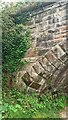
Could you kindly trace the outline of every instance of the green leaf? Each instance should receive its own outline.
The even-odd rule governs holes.
[[[18,104],[16,104],[15,108],[17,108],[21,110],[22,110],[22,107]]]
[[[10,110],[14,112],[17,112],[17,108],[16,110],[15,106],[11,105],[9,106],[9,110]]]

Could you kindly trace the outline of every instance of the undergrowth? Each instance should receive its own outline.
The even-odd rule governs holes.
[[[17,89],[11,89],[7,97],[6,93],[3,94],[3,101],[2,110],[2,114],[3,118],[8,118],[6,119],[11,118],[59,118],[59,111],[65,107],[66,105],[66,97],[64,96],[60,96],[57,98],[53,99],[50,94],[44,95],[40,97],[41,98],[40,101],[38,95],[35,93],[30,94],[23,92],[25,93],[22,93],[16,90]]]

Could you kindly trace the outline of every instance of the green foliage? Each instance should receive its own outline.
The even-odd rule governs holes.
[[[53,100],[50,94],[42,96],[42,101],[39,102],[38,95],[36,93],[30,94],[21,93],[15,89],[12,89],[10,92],[9,97],[6,97],[6,95],[3,95],[3,105],[2,110],[3,114],[3,118],[59,118],[59,114],[60,110],[64,108],[66,104],[65,102],[66,98],[65,96],[59,96],[58,98],[54,99]]]
[[[0,99],[0,120],[2,119],[2,105],[1,96]],[[1,94],[1,93],[0,92],[0,94]]]
[[[29,47],[30,46],[29,43],[29,36],[30,32],[28,28],[25,32],[25,34],[23,30],[24,28],[23,24],[16,24],[12,21],[14,21],[14,18],[13,18],[9,15],[10,11],[11,8],[11,12],[14,7],[12,6],[13,7],[8,7],[8,6],[4,8],[2,12],[2,18],[3,22],[2,31],[2,41],[3,39],[2,46],[2,50],[3,66],[3,70],[4,72],[7,71],[11,74],[13,74],[19,67],[20,61],[21,63],[21,58],[24,57],[25,53]]]
[[[13,89],[9,91],[8,92],[3,92],[3,101],[2,112],[3,118],[37,118],[55,118],[59,117],[58,114],[59,111],[64,108],[66,104],[65,103],[65,96],[61,96],[53,100],[50,94],[46,95],[45,95],[41,97],[42,101],[41,102],[39,97],[38,99],[38,95],[34,93],[31,95],[26,93],[20,93],[18,90],[14,89]],[[26,64],[26,62],[21,62],[22,57],[24,57],[25,53],[30,46],[29,43],[29,37],[30,32],[28,28],[25,32],[24,34],[24,27],[22,23],[26,24],[26,16],[25,14],[19,17],[13,18],[8,14],[13,11],[17,12],[16,11],[18,8],[19,10],[19,4],[20,6],[22,5],[18,3],[18,5],[16,6],[7,7],[9,6],[7,4],[6,7],[3,8],[2,15],[3,24],[2,27],[2,41],[3,39],[2,45],[2,49],[3,67],[3,72],[7,72],[6,71],[11,75],[17,70],[22,69],[20,68]],[[3,85],[6,83],[7,79],[4,75],[3,78]],[[3,86],[3,90],[5,91],[4,88]],[[49,83],[51,82],[49,81],[48,81]],[[1,112],[1,107],[0,110]]]

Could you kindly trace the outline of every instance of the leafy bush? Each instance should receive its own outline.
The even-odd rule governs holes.
[[[18,70],[18,67],[21,61],[21,58],[24,57],[25,53],[29,47],[29,35],[30,31],[27,29],[24,34],[23,36],[23,28],[24,28],[23,24],[16,24],[13,22],[13,18],[9,15],[9,9],[10,9],[8,6],[6,9],[5,7],[3,11],[2,14],[3,12],[2,18],[3,22],[2,31],[3,29],[2,36],[2,41],[3,39],[2,46],[2,52],[3,56],[2,54],[3,60],[3,71],[7,71],[11,74],[13,74],[13,73],[17,68]],[[8,8],[8,13],[7,11]]]
[[[3,114],[3,118],[59,118],[59,111],[65,107],[66,103],[65,104],[66,97],[64,96],[59,96],[58,98],[54,99],[51,98],[50,94],[42,96],[43,99],[44,100],[39,102],[38,95],[35,93],[31,94],[31,95],[26,93],[25,95],[25,93],[21,93],[15,89],[13,89],[10,91],[10,95],[8,99],[8,97],[5,96],[7,95],[3,95],[3,109],[2,107]]]
[[[31,95],[26,93],[22,93],[15,89],[10,89],[12,90],[8,90],[8,92],[3,92],[3,99],[2,114],[2,118],[35,118],[59,118],[58,113],[60,110],[60,109],[64,108],[66,104],[65,103],[65,96],[60,96],[59,98],[53,99],[52,98],[50,94],[42,96],[42,101],[39,100],[38,95],[34,93]],[[13,6],[11,7],[7,6],[5,6],[2,12],[3,25],[2,28],[2,41],[3,39],[2,45],[2,49],[3,67],[3,73],[8,73],[8,75],[12,76],[19,68],[27,63],[21,63],[21,58],[24,57],[25,53],[30,46],[29,43],[29,36],[30,32],[28,28],[25,32],[24,34],[24,27],[16,17],[16,19],[11,17],[9,14],[11,11],[16,9],[17,11],[17,8]],[[5,86],[7,79],[4,75],[3,77],[3,82]],[[24,17],[23,21],[26,23],[26,18]],[[22,17],[23,17],[22,15],[21,19],[22,21]]]
[[[30,46],[30,41],[29,43],[30,35],[30,31],[27,27],[20,23],[16,24],[14,21],[14,19],[10,14],[11,12],[16,10],[21,8],[18,8],[22,5],[18,3],[17,6],[11,5],[9,7],[8,3],[7,5],[4,5],[4,7],[2,11],[2,63],[3,79],[3,89],[5,89],[4,85],[5,87],[8,83],[9,89],[11,86],[9,85],[13,83],[10,83],[13,81],[14,77],[15,76],[17,71],[23,67],[23,66],[27,63],[23,61],[22,63],[21,60],[24,56],[26,52]],[[25,28],[25,32],[24,30]]]

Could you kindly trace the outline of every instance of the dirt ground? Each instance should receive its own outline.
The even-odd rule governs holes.
[[[60,113],[60,118],[67,118],[68,120],[68,107],[65,107]]]

